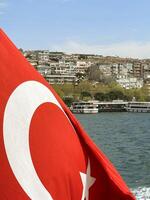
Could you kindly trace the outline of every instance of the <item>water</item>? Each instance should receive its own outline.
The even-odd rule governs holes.
[[[80,114],[76,115],[77,118],[81,123],[92,139],[97,145],[107,156],[112,162],[118,170],[127,184],[132,190],[135,194],[138,200],[150,200],[150,113],[101,113],[97,114]]]

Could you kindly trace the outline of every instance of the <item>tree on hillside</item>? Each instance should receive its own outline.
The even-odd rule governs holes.
[[[71,84],[65,84],[61,86],[61,90],[64,92],[65,96],[72,96],[74,92],[74,86]]]
[[[88,72],[88,76],[89,80],[93,80],[99,82],[100,81],[100,77],[102,74],[102,73],[99,69],[99,67],[95,64],[96,65],[91,65],[93,66],[89,67]]]
[[[108,84],[112,82],[113,80],[114,79],[110,76],[106,76],[102,71],[101,69],[100,71],[99,64],[95,64],[90,67],[89,68],[87,72],[88,74],[88,79],[92,81],[95,81],[100,82],[106,84]]]
[[[124,100],[125,98],[125,96],[123,92],[119,90],[111,90],[108,94],[110,100],[118,100],[116,99]]]
[[[84,91],[91,91],[93,87],[91,83],[88,81],[83,81],[79,83],[78,86],[75,87],[75,92],[80,93]]]
[[[87,91],[83,91],[82,93],[81,91],[81,96],[79,97],[83,100],[88,100],[92,99],[92,97],[91,93]]]
[[[96,94],[95,92],[94,99],[97,100],[102,101],[106,101],[107,97],[106,99],[106,94],[101,92],[97,92]]]
[[[67,97],[63,97],[63,100],[68,107],[70,107],[72,104],[74,100],[73,97],[69,96],[71,97],[68,96]]]

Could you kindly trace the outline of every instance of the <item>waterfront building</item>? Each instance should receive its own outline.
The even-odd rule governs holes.
[[[87,69],[91,66],[91,62],[81,61],[77,61],[76,64],[76,73],[81,73],[85,74]]]
[[[99,69],[104,75],[109,77],[109,75],[110,77],[112,73],[111,69],[112,71],[112,65],[110,64],[100,64],[99,67]]]
[[[143,79],[131,78],[121,78],[116,80],[118,84],[119,83],[123,88],[128,89],[135,88],[139,88],[143,87]]]
[[[147,78],[149,79],[150,75],[150,64],[146,63],[143,63],[142,66],[143,66],[144,74],[144,79],[148,79]]]
[[[40,74],[44,77],[46,77],[46,76],[48,73],[51,74],[51,69],[49,65],[37,65],[37,69]]]
[[[111,75],[113,78],[117,78],[119,73],[118,70],[118,65],[119,64],[116,63],[112,64],[111,69]]]
[[[57,62],[51,62],[50,64],[51,74],[56,74],[60,75],[59,74],[67,75],[71,74],[69,75],[75,75],[76,71],[75,67],[76,68],[75,62],[69,61],[67,61],[63,59],[62,59]]]
[[[144,83],[147,90],[148,95],[150,98],[150,75],[147,75],[147,77],[145,77]]]
[[[137,62],[133,63],[133,68],[132,73],[133,77],[139,78],[143,78],[144,76],[144,68],[141,62]]]
[[[49,52],[49,57],[50,61],[58,61],[64,57],[66,55],[62,52]]]
[[[71,84],[75,83],[76,79],[75,72],[75,64],[73,62],[69,62],[62,59],[58,62],[54,62],[54,61],[48,64],[41,64],[37,66],[37,70],[43,75],[50,84],[56,84],[73,83]]]
[[[122,63],[124,64],[120,63],[114,63],[113,65],[112,63],[111,70],[111,76],[116,79],[123,79],[121,78],[125,79],[131,76],[130,75],[130,74],[132,70],[132,63]]]
[[[47,74],[45,77],[47,81],[51,84],[65,84],[63,83],[71,84],[75,84],[76,80],[76,76],[75,75],[63,74]]]
[[[128,78],[133,77],[133,63],[128,63],[130,62],[126,63],[125,63],[127,70],[127,77],[130,77]]]
[[[39,52],[38,55],[38,59],[40,64],[44,63],[48,63],[49,61],[49,51],[46,50],[46,51]]]
[[[127,64],[119,64],[118,67],[118,74],[117,78],[126,78],[124,79],[128,78],[128,69],[126,65]]]

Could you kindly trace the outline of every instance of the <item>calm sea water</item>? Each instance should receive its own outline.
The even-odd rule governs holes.
[[[118,170],[126,182],[128,186],[132,189],[136,196],[138,200],[150,200],[150,113],[101,113],[97,114],[80,114],[76,115],[77,119],[80,121],[84,128],[93,140],[97,145],[107,156],[112,162]]]

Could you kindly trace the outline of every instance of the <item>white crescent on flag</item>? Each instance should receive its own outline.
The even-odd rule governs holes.
[[[51,196],[41,182],[37,174],[32,162],[29,144],[29,129],[31,120],[34,113],[37,108],[42,104],[46,102],[50,102],[55,104],[61,109],[62,109],[60,105],[52,93],[47,87],[40,83],[36,81],[27,81],[18,86],[12,94],[11,94],[6,106],[4,114],[4,142],[8,159],[11,167],[18,181],[22,187],[31,199],[42,200],[52,200]],[[13,120],[11,118],[12,112],[14,117]]]

